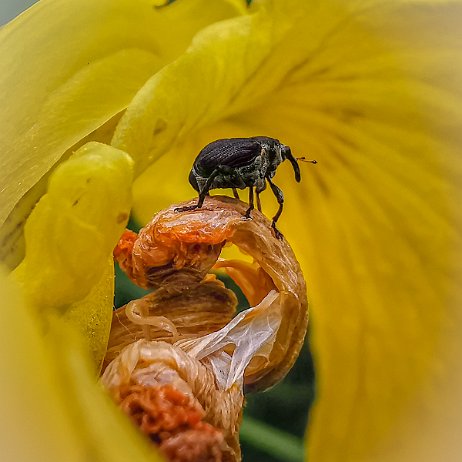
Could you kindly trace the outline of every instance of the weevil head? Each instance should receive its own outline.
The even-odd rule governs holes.
[[[283,160],[287,159],[291,163],[294,170],[296,182],[300,182],[301,178],[300,169],[296,158],[292,156],[291,150],[289,146],[283,145],[281,143],[281,153]]]

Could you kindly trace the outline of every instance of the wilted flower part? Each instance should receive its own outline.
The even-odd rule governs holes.
[[[246,204],[224,196],[207,199],[202,208],[187,212],[174,211],[178,206],[174,205],[158,213],[140,232],[136,240],[131,240],[131,246],[127,247],[123,237],[114,253],[135,282],[139,281],[145,287],[160,287],[156,292],[128,305],[125,309],[127,318],[133,314],[133,304],[142,303],[140,311],[146,320],[144,327],[142,317],[137,322],[139,329],[145,328],[145,338],[165,338],[165,331],[153,322],[159,313],[173,323],[176,333],[169,339],[200,360],[233,344],[233,365],[230,370],[231,378],[221,385],[228,388],[243,376],[246,387],[263,389],[273,385],[287,373],[299,352],[305,335],[308,320],[307,311],[306,285],[296,258],[286,240],[275,237],[268,219],[257,211],[253,211],[251,220],[245,218]],[[235,298],[221,294],[229,292],[211,275],[206,275],[213,268],[229,269],[229,274],[241,288],[253,308],[238,315],[231,321],[233,311],[228,308]],[[217,251],[227,243],[234,244],[238,249],[253,259],[253,264],[235,260],[220,259]],[[112,331],[120,345],[120,334],[137,339],[140,331],[136,328],[131,332],[116,311]],[[215,323],[214,317],[209,320],[210,304],[221,313],[223,326],[216,332],[209,328],[209,322]],[[184,332],[184,326],[201,326],[202,332],[210,333],[198,339],[199,332]],[[204,294],[204,287],[213,287],[214,293]],[[159,255],[168,255],[167,259],[155,258]],[[110,339],[109,352],[114,347]],[[148,328],[154,323],[155,329]]]
[[[287,373],[299,352],[306,332],[307,318],[306,286],[295,256],[286,241],[275,236],[269,220],[257,211],[252,211],[252,219],[245,218],[246,204],[234,199],[218,196],[206,199],[202,208],[188,211],[177,211],[195,201],[172,206],[160,212],[137,234],[130,232],[123,235],[114,253],[123,268],[132,279],[145,287],[157,287],[156,291],[115,311],[106,362],[110,362],[101,378],[120,404],[131,416],[131,409],[124,405],[120,395],[129,387],[151,388],[167,385],[197,401],[203,410],[206,422],[223,432],[227,444],[232,448],[231,455],[224,455],[224,460],[240,460],[238,432],[243,402],[243,389],[264,389],[275,384]],[[237,303],[235,296],[208,271],[219,268],[227,271],[244,292],[252,307],[234,316]],[[143,409],[143,417],[134,419],[143,430],[147,418],[159,431],[148,434],[162,447],[164,440],[161,414]],[[232,244],[253,259],[253,263],[219,258],[221,247]],[[190,429],[181,425],[166,440]]]
[[[228,390],[219,389],[216,384],[216,379],[211,369],[187,354],[180,348],[163,342],[139,340],[123,349],[121,353],[106,369],[102,377],[102,382],[109,390],[121,407],[161,449],[167,445],[171,446],[173,437],[178,450],[183,456],[180,460],[189,461],[194,453],[202,450],[207,456],[212,456],[214,452],[221,452],[215,460],[234,461],[240,460],[238,433],[244,399],[241,387],[235,386]],[[126,400],[138,400],[145,394],[145,404],[142,409],[138,408],[139,416],[133,415],[133,409]],[[166,405],[166,398],[159,404],[159,399],[168,390],[170,405]],[[191,430],[195,430],[196,441],[190,442]],[[177,410],[170,404],[176,401]]]
[[[170,385],[156,386],[130,385],[118,389],[120,407],[126,414],[130,416],[143,433],[152,438],[159,446],[160,451],[165,454],[167,459],[177,461],[181,460],[196,461],[200,460],[221,461],[225,451],[229,453],[230,449],[226,444],[222,433],[211,425],[202,421],[205,413],[198,402]]]

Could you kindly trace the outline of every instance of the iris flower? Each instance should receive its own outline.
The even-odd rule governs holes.
[[[218,138],[264,135],[279,139],[296,153],[318,159],[317,167],[303,166],[301,184],[294,183],[289,166],[280,166],[274,181],[283,188],[287,205],[278,225],[296,252],[307,280],[311,312],[311,339],[316,371],[316,399],[307,428],[307,458],[313,461],[414,460],[456,460],[460,455],[461,404],[460,219],[462,88],[461,32],[462,4],[459,0],[389,0],[315,1],[293,0],[230,1],[180,0],[164,6],[146,0],[43,0],[0,30],[0,115],[1,177],[0,230],[2,258],[12,274],[1,276],[2,295],[0,353],[3,374],[0,387],[2,455],[8,460],[156,460],[151,450],[121,416],[96,383],[96,372],[104,354],[110,322],[113,292],[111,251],[126,223],[133,198],[133,214],[144,222],[161,208],[194,195],[186,180],[193,159],[204,145]],[[266,215],[274,214],[275,202],[269,194],[262,199]]]

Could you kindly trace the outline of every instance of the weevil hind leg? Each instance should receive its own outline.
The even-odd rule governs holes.
[[[240,199],[237,189],[233,187],[232,189],[234,197],[239,200],[240,200]]]
[[[202,207],[205,197],[209,195],[209,191],[204,188],[200,193],[198,198],[198,202],[195,204],[190,206],[186,206],[180,207],[174,209],[175,212],[180,212],[191,211]]]
[[[279,206],[277,213],[275,215],[272,220],[272,225],[271,225],[274,231],[275,235],[278,239],[282,239],[283,237],[282,233],[277,229],[276,224],[277,221],[282,213],[283,210],[284,198],[282,190],[273,183],[270,178],[266,178],[270,186],[272,191],[277,199]]]
[[[200,192],[197,204],[191,206],[187,206],[175,208],[175,212],[181,212],[194,210],[198,208],[201,208],[204,202],[205,198],[209,194],[212,184],[216,177],[221,172],[221,168],[217,167],[212,173],[204,185]]]
[[[251,212],[254,208],[254,195],[253,186],[250,186],[249,189],[249,207],[246,212],[245,215],[246,218],[249,219],[251,218]]]

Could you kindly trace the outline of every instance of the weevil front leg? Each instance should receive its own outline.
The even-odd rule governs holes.
[[[252,217],[250,217],[251,212],[254,208],[254,197],[253,186],[250,186],[249,189],[249,207],[246,212],[244,216],[248,219]]]
[[[276,223],[280,216],[282,212],[283,208],[284,198],[282,190],[273,183],[270,178],[266,178],[273,192],[277,199],[279,206],[278,210],[275,216],[273,217],[272,222],[272,227],[276,236],[278,239],[282,239],[283,237],[282,233],[276,228]]]

